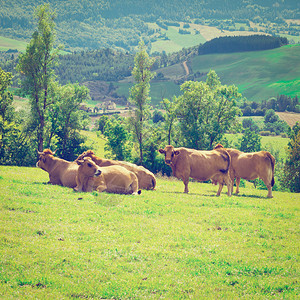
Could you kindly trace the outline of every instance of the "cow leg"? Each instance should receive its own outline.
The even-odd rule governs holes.
[[[228,196],[231,196],[232,194],[233,184],[229,176],[227,178],[226,176],[224,180],[227,186],[228,190]]]
[[[97,186],[96,191],[101,192],[105,191],[107,188],[106,184],[103,183],[103,184]]]
[[[239,194],[239,187],[241,177],[240,179],[240,177],[236,177],[236,194]]]
[[[272,191],[272,186],[271,185],[267,185],[268,190],[268,194],[267,197],[269,198],[273,198]]]
[[[220,196],[223,186],[224,185],[219,182],[219,188],[217,194],[217,196]]]
[[[184,193],[188,193],[189,191],[188,187],[189,179],[190,178],[186,179],[183,179],[184,184],[185,186]]]
[[[272,186],[269,179],[268,181],[267,180],[263,180],[268,190],[268,194],[267,197],[269,198],[273,198],[272,191]],[[265,183],[268,182],[269,184]]]

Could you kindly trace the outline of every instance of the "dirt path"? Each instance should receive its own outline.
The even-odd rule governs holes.
[[[190,75],[189,74],[189,69],[187,65],[187,61],[185,61],[182,63],[186,73],[186,76]]]

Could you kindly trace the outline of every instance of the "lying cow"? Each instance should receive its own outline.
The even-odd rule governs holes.
[[[222,190],[224,183],[228,186],[228,195],[231,196],[232,188],[232,183],[230,179],[228,171],[230,166],[230,155],[223,149],[207,151],[202,151],[180,147],[179,149],[169,145],[163,149],[159,149],[160,153],[165,155],[165,163],[171,167],[175,177],[182,179],[185,186],[184,192],[188,194],[189,190],[188,189],[189,177],[201,181],[205,181],[211,179],[217,181],[219,184],[219,189],[216,196],[219,196]]]
[[[78,167],[77,163],[67,161],[53,156],[56,152],[52,152],[50,149],[46,149],[42,152],[38,152],[39,156],[39,159],[36,165],[38,167],[49,173],[49,183],[68,187],[73,188],[76,186],[76,178]]]
[[[140,191],[138,191],[138,179],[134,173],[120,166],[115,165],[115,166],[100,167],[95,164],[92,159],[88,157],[85,157],[81,160],[77,160],[77,163],[79,166],[76,178],[77,185],[75,189],[80,192],[90,192],[94,190],[101,192],[105,191],[110,193],[129,194],[140,194]]]
[[[240,193],[239,192],[239,186],[241,178],[248,180],[253,180],[259,177],[264,182],[268,190],[268,194],[267,197],[272,198],[272,188],[275,182],[274,177],[275,159],[270,153],[266,151],[262,151],[249,153],[245,153],[236,149],[226,148],[225,149],[231,157],[231,163],[230,176],[233,183],[236,177],[236,194]],[[220,144],[215,146],[215,149],[224,149],[222,145]]]
[[[82,159],[85,157],[90,157],[98,166],[103,167],[115,165],[118,165],[123,167],[130,171],[135,173],[138,179],[139,189],[147,189],[145,190],[155,189],[156,183],[156,179],[153,173],[141,166],[138,166],[134,164],[128,162],[111,160],[109,159],[105,159],[97,157],[92,150],[88,150],[80,155],[76,160],[77,161]]]

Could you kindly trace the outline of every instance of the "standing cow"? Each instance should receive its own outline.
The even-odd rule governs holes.
[[[233,183],[236,177],[236,194],[240,193],[239,192],[239,186],[241,178],[248,180],[253,180],[257,178],[262,179],[266,186],[268,190],[267,198],[272,198],[272,188],[275,182],[274,177],[275,159],[270,153],[266,151],[262,151],[249,153],[245,153],[236,149],[226,148],[225,149],[229,154],[231,158],[230,176]],[[215,149],[224,149],[222,145],[220,144],[215,146]]]
[[[185,186],[184,192],[188,194],[189,190],[188,189],[189,177],[201,181],[205,181],[211,179],[219,183],[219,189],[216,196],[219,196],[222,190],[224,184],[226,184],[228,188],[228,195],[231,196],[232,190],[232,183],[229,176],[230,158],[229,154],[224,149],[220,149],[208,151],[203,151],[185,148],[183,147],[175,148],[170,144],[163,149],[159,149],[160,153],[165,155],[165,163],[172,167],[173,175],[177,178],[182,179]]]

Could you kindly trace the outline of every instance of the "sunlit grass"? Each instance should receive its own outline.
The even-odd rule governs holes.
[[[241,196],[227,197],[224,190],[220,197],[216,197],[216,185],[190,182],[190,195],[183,194],[183,183],[178,180],[159,178],[156,191],[144,191],[138,196],[91,193],[75,193],[72,189],[44,184],[48,181],[48,173],[36,168],[1,167],[0,166],[0,295],[3,299],[18,298],[55,298],[59,299],[82,298],[136,299],[223,298],[231,299],[244,298],[252,299],[281,298],[295,299],[299,293],[299,194],[274,192],[274,199],[266,199],[266,192],[252,188],[241,188]]]

